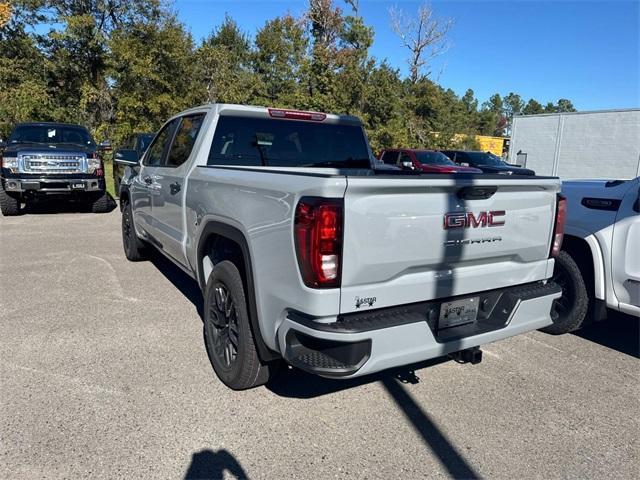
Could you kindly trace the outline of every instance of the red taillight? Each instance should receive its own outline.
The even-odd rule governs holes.
[[[555,225],[552,246],[550,256],[556,258],[559,254],[562,246],[567,209],[567,201],[565,197],[561,195],[558,195]]]
[[[305,284],[311,288],[335,288],[340,286],[341,274],[343,203],[341,199],[329,199],[313,197],[306,197],[301,199],[296,208],[294,227],[294,232],[297,256],[301,275]]]
[[[269,116],[276,118],[283,118],[303,120],[316,121],[322,121],[326,119],[326,114],[317,112],[309,112],[293,110],[288,110],[268,108]]]

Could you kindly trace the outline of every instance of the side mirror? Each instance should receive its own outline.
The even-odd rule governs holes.
[[[465,162],[459,162],[458,164],[462,166],[469,167],[470,165],[469,163]]]
[[[139,161],[139,157],[136,150],[124,149],[120,149],[122,150],[117,150],[114,154],[114,161],[119,164],[133,166],[138,165]]]
[[[414,169],[414,166],[412,162],[408,160],[404,160],[406,161],[401,161],[401,164],[402,168],[409,169]]]

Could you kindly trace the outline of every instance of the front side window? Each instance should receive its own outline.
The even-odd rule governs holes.
[[[458,154],[457,161],[467,163],[472,166],[482,165],[495,166],[500,166],[505,163],[502,160],[502,159],[490,153],[480,152],[460,152]]]
[[[400,152],[394,151],[385,151],[382,156],[382,160],[385,164],[396,165],[398,159],[399,153]]]
[[[154,138],[154,134],[142,134],[137,137],[137,146],[136,148],[140,155],[142,155]]]
[[[409,163],[409,164],[413,165],[413,162],[410,156],[406,153],[402,153],[400,156],[398,163],[399,165],[404,166],[405,163]]]
[[[363,130],[359,125],[335,124],[319,122],[261,118],[247,118],[231,116],[221,116],[218,121],[208,160],[209,165],[277,166],[298,167],[371,168],[369,152]]]
[[[176,167],[181,165],[189,158],[199,132],[206,114],[197,114],[183,117],[175,135],[175,137],[169,153],[167,157],[166,166],[172,167]]]
[[[158,166],[161,164],[163,156],[167,146],[171,139],[172,133],[176,124],[180,119],[176,119],[165,125],[165,126],[156,137],[154,141],[151,145],[144,159],[143,164],[147,166]]]

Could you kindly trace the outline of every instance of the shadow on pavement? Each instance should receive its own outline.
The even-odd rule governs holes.
[[[216,480],[230,477],[224,474],[226,472],[236,479],[244,479],[248,478],[246,473],[234,456],[224,449],[216,452],[207,449],[194,453],[192,456],[191,462],[184,477],[185,480],[200,480],[209,479]]]
[[[198,283],[177,266],[161,254],[154,249],[150,249],[150,259],[153,265],[196,307],[199,317],[203,319],[203,312],[204,300]]]
[[[421,436],[424,443],[438,459],[447,470],[451,477],[464,479],[479,478],[479,476],[426,412],[417,404],[401,384],[394,378],[387,377],[382,382],[388,392],[394,400],[401,411],[417,433]]]
[[[309,399],[379,381],[383,382],[387,379],[396,378],[404,383],[419,383],[419,378],[414,374],[415,370],[437,365],[449,361],[449,357],[441,357],[416,364],[388,370],[378,373],[344,380],[330,379],[307,373],[295,368],[285,366],[278,375],[265,386],[277,395],[289,398]]]
[[[415,374],[415,370],[437,365],[449,361],[447,356],[413,365],[394,369],[383,372],[350,380],[335,380],[327,379],[303,372],[297,369],[289,368],[267,384],[267,388],[278,395],[285,397],[300,398],[312,398],[356,387],[377,381],[381,382],[395,403],[406,419],[420,436],[423,442],[439,460],[453,478],[478,478],[479,476],[426,412],[415,402],[402,384],[419,384],[420,378]]]
[[[91,213],[91,204],[87,202],[60,197],[61,198],[35,199],[28,202],[22,211],[25,214],[47,214],[70,213]],[[117,207],[117,203],[110,194],[107,194],[109,199],[109,206],[106,213],[113,211]]]
[[[594,323],[573,333],[574,335],[636,358],[640,358],[640,319],[632,316],[609,310],[607,319],[601,322]]]

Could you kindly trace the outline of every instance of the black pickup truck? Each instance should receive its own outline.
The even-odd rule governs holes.
[[[109,211],[110,201],[105,189],[104,166],[98,154],[96,144],[87,129],[81,126],[61,123],[38,122],[16,124],[6,144],[1,144],[0,155],[0,210],[4,216],[19,215],[22,202],[27,203],[36,198],[44,198],[63,197],[90,204],[92,212],[101,213]]]

